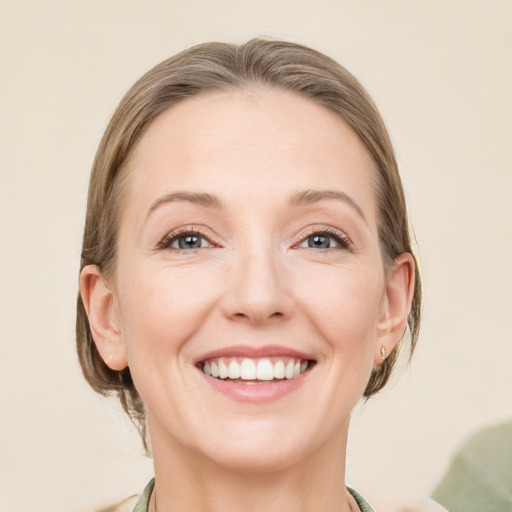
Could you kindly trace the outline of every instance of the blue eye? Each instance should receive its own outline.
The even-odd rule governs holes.
[[[299,247],[304,248],[322,249],[343,248],[345,249],[349,247],[350,243],[348,237],[340,232],[333,233],[329,232],[316,232],[305,238],[299,245]]]
[[[182,249],[195,249],[203,247],[207,244],[205,239],[199,235],[192,234],[188,234],[177,237],[171,245],[171,247]]]
[[[163,240],[159,247],[161,249],[165,249],[169,248],[179,250],[195,250],[211,246],[211,244],[205,237],[198,233],[190,232],[189,232],[172,235]]]
[[[307,238],[308,247],[325,249],[337,244],[331,237],[324,235],[315,235]]]

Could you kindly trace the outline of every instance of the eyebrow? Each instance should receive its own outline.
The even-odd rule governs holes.
[[[329,190],[311,190],[311,189],[296,194],[292,196],[289,202],[290,206],[297,207],[309,205],[328,199],[332,199],[344,202],[354,209],[362,218],[366,222],[366,218],[360,206],[347,193]],[[222,208],[222,203],[217,196],[207,193],[199,193],[183,191],[179,191],[166,194],[153,202],[148,211],[148,216],[156,209],[163,204],[184,201],[210,208],[218,209]]]
[[[216,196],[206,193],[197,193],[182,191],[178,191],[172,193],[166,194],[153,202],[148,211],[147,215],[149,215],[156,209],[163,204],[182,201],[194,203],[205,207],[218,209],[222,207],[222,203]]]
[[[294,207],[305,206],[311,204],[313,204],[326,199],[332,199],[342,201],[354,209],[362,218],[366,222],[367,222],[366,218],[361,208],[354,199],[347,194],[343,192],[328,190],[307,190],[293,196],[290,201],[290,205]]]

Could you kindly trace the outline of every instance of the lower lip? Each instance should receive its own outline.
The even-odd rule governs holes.
[[[292,393],[300,387],[313,369],[309,369],[296,378],[290,379],[285,379],[267,383],[246,384],[242,384],[229,380],[223,380],[208,376],[200,370],[201,374],[209,386],[215,390],[234,400],[245,403],[263,403],[275,401],[280,399],[287,395]]]

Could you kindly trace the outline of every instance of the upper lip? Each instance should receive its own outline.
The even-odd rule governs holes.
[[[201,356],[195,360],[195,364],[212,359],[223,357],[243,357],[250,358],[279,357],[279,356],[288,357],[305,360],[315,360],[312,355],[288,347],[277,345],[268,345],[255,347],[246,345],[235,345],[211,351]]]

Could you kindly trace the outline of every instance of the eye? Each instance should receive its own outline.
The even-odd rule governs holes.
[[[203,248],[211,247],[212,243],[208,239],[198,232],[183,232],[175,234],[171,234],[164,239],[159,245],[159,249],[191,250],[195,250]]]
[[[350,246],[350,241],[346,235],[337,230],[325,230],[312,233],[302,240],[298,246],[301,248],[310,248],[323,250],[335,248],[346,249]]]

